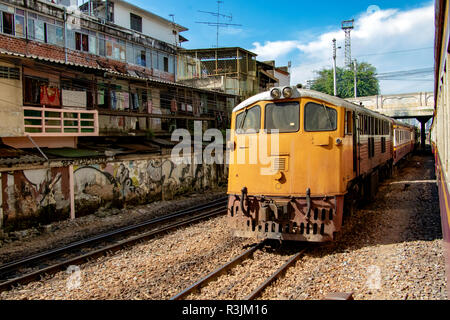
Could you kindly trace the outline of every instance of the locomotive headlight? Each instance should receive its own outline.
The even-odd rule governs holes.
[[[279,89],[276,88],[272,90],[271,93],[271,97],[274,99],[279,99],[281,97],[281,93]]]
[[[293,91],[291,87],[285,87],[283,90],[283,94],[284,98],[287,98],[288,99],[292,97],[293,93]]]

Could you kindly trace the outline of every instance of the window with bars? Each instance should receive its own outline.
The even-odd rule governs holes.
[[[132,13],[130,13],[130,23],[131,29],[140,32],[142,32],[142,17],[136,15]]]
[[[14,68],[2,66],[0,66],[0,78],[18,80],[20,80],[20,69],[18,68]]]

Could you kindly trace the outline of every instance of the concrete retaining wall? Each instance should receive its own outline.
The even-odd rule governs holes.
[[[101,208],[116,207],[122,207],[127,204],[134,205],[147,203],[161,199],[172,199],[177,195],[192,191],[215,187],[220,184],[226,183],[227,176],[226,167],[222,165],[213,165],[178,164],[172,161],[169,156],[157,156],[144,159],[139,159],[115,161],[82,165],[52,167],[29,170],[19,170],[0,173],[0,185],[1,189],[0,200],[0,227],[7,231],[24,229],[39,223],[43,224],[70,218],[71,210],[71,191],[73,191],[76,217],[94,213]],[[71,177],[73,171],[73,184]]]

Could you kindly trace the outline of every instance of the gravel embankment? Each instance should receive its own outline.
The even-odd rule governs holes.
[[[112,208],[114,209],[100,210],[94,214],[87,216],[78,218],[72,221],[68,220],[54,223],[36,228],[0,235],[0,264],[54,248],[58,247],[105,232],[117,229],[121,227],[135,224],[189,207],[199,205],[221,197],[225,196],[225,190],[220,189],[202,194],[193,194],[170,201],[156,201],[149,204],[133,207],[126,207],[122,209]]]

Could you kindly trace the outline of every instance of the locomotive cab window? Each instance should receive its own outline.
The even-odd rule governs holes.
[[[261,108],[258,106],[254,106],[253,108],[247,109],[236,116],[236,133],[240,134],[245,133],[250,130],[254,132],[259,132],[260,127],[261,123]]]
[[[337,112],[335,109],[327,107],[323,105],[315,103],[307,103],[305,107],[305,131],[335,131],[337,128]]]
[[[281,133],[297,132],[299,129],[300,107],[298,102],[285,102],[281,103],[271,103],[266,105],[265,110],[265,130],[277,130]]]

